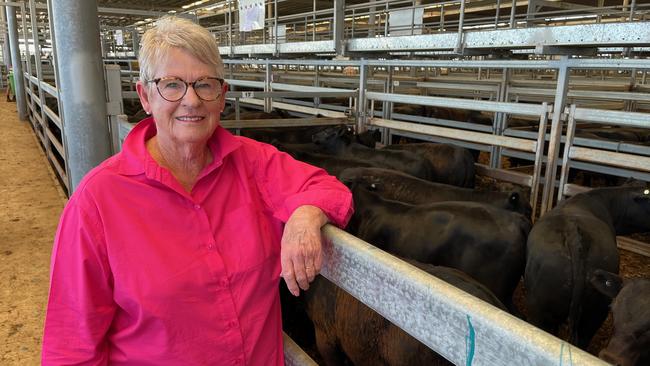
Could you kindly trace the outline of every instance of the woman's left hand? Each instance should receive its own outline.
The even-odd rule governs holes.
[[[321,227],[328,222],[327,216],[317,206],[305,205],[297,208],[289,218],[285,225],[281,243],[281,257],[282,275],[290,292],[295,296],[299,295],[300,289],[307,290],[310,283],[320,271],[322,264],[322,250]]]

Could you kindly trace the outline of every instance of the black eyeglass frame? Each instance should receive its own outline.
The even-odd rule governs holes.
[[[195,93],[200,100],[205,101],[215,101],[219,99],[223,93],[223,89],[220,93],[215,99],[205,99],[200,96],[196,91],[195,86],[197,82],[207,79],[210,79],[219,81],[221,85],[222,90],[225,85],[225,79],[216,77],[203,77],[198,79],[193,82],[189,82],[177,77],[168,76],[166,77],[162,77],[149,80],[145,81],[148,83],[155,83],[156,89],[161,97],[165,100],[171,102],[177,102],[181,100],[186,95],[188,90],[190,86],[194,89]],[[162,80],[166,79],[175,79],[185,83],[186,87],[184,92],[178,99],[174,100],[170,100],[164,97],[157,84]]]

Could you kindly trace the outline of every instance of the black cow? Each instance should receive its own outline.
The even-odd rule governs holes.
[[[486,203],[503,209],[520,213],[530,219],[532,210],[530,204],[522,198],[520,192],[516,191],[508,192],[494,192],[480,191],[427,181],[398,171],[379,168],[351,168],[343,171],[336,176],[344,183],[349,185],[360,182],[363,186],[373,185],[374,191],[384,198],[414,204],[421,204],[448,201],[470,201]]]
[[[531,225],[529,220],[522,215],[481,203],[471,202],[445,202],[422,205],[412,205],[384,199],[360,185],[351,185],[355,203],[355,211],[348,230],[356,236],[393,254],[426,263],[452,267],[463,271],[487,287],[505,304],[512,310],[512,294],[523,272],[525,259],[525,241]]]
[[[355,141],[363,145],[371,148],[375,148],[377,142],[381,141],[381,132],[378,130],[368,130],[364,132],[355,135]]]
[[[618,366],[635,366],[650,365],[650,278],[637,278],[624,281],[616,274],[600,270],[595,270],[590,282],[596,289],[609,298],[614,300],[611,306],[614,325],[613,334],[608,344],[599,354],[599,358]]]
[[[473,188],[475,183],[475,171],[474,158],[469,150],[462,147],[449,144],[423,143],[410,143],[406,144],[399,144],[389,145],[383,148],[384,150],[401,151],[409,151],[417,154],[423,157],[429,161],[433,167],[433,176],[432,181],[462,187]]]
[[[267,127],[245,128],[240,130],[242,136],[245,136],[260,141],[270,143],[277,141],[288,144],[298,144],[311,143],[312,137],[314,134],[333,126],[295,126],[293,127]]]
[[[305,292],[306,309],[315,329],[317,347],[327,366],[337,366],[351,363],[357,366],[366,365],[451,365],[446,360],[408,334],[320,275],[311,285],[309,291]],[[504,310],[503,304],[484,286],[461,271],[446,267],[440,267],[409,261],[413,265],[444,281],[489,303]]]
[[[408,174],[419,177],[423,179],[431,180],[433,176],[432,166],[427,160],[413,153],[405,151],[394,151],[376,150],[352,141],[354,136],[349,128],[343,126],[339,126],[334,128],[329,128],[313,135],[313,141],[318,145],[323,146],[323,150],[331,155],[339,156],[367,161],[374,165],[402,171]]]
[[[289,118],[290,116],[287,112],[281,109],[274,109],[269,113],[262,111],[240,111],[239,120],[244,120],[267,119],[276,119]],[[221,119],[224,120],[236,120],[236,111],[232,110],[229,114],[224,114]]]
[[[606,317],[609,300],[587,283],[596,269],[619,273],[619,256],[616,243],[616,235],[650,231],[650,191],[644,187],[623,186],[595,189],[569,198],[540,218],[532,229],[527,242],[527,259],[525,275],[526,300],[530,323],[555,334],[560,324],[568,320],[569,341],[585,349]]]
[[[278,145],[279,149],[288,153],[296,159],[321,168],[327,171],[331,175],[338,175],[344,170],[352,168],[363,167],[373,167],[377,166],[371,162],[345,157],[340,157],[297,149],[286,149],[286,145]]]

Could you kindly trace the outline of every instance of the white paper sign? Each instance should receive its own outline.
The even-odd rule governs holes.
[[[423,19],[423,14],[424,8],[420,7],[415,9],[397,10],[389,12],[389,26],[390,36],[398,36],[416,34],[421,34],[423,30],[421,30]],[[413,24],[413,33],[411,33],[411,24]]]
[[[264,27],[265,17],[264,0],[241,0],[238,2],[239,16],[239,31],[249,31],[263,29]]]
[[[115,36],[116,44],[119,45],[123,45],[123,35],[122,30],[116,30],[115,32]]]

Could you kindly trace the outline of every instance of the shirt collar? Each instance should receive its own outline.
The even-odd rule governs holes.
[[[125,175],[136,175],[144,173],[147,165],[153,160],[146,148],[146,141],[157,134],[157,132],[153,117],[147,117],[135,125],[126,138],[122,146],[122,150],[119,164],[118,173]],[[225,157],[242,145],[241,141],[221,126],[217,126],[213,134],[208,141],[208,146],[213,154],[213,162],[206,168],[211,170],[221,165]]]

